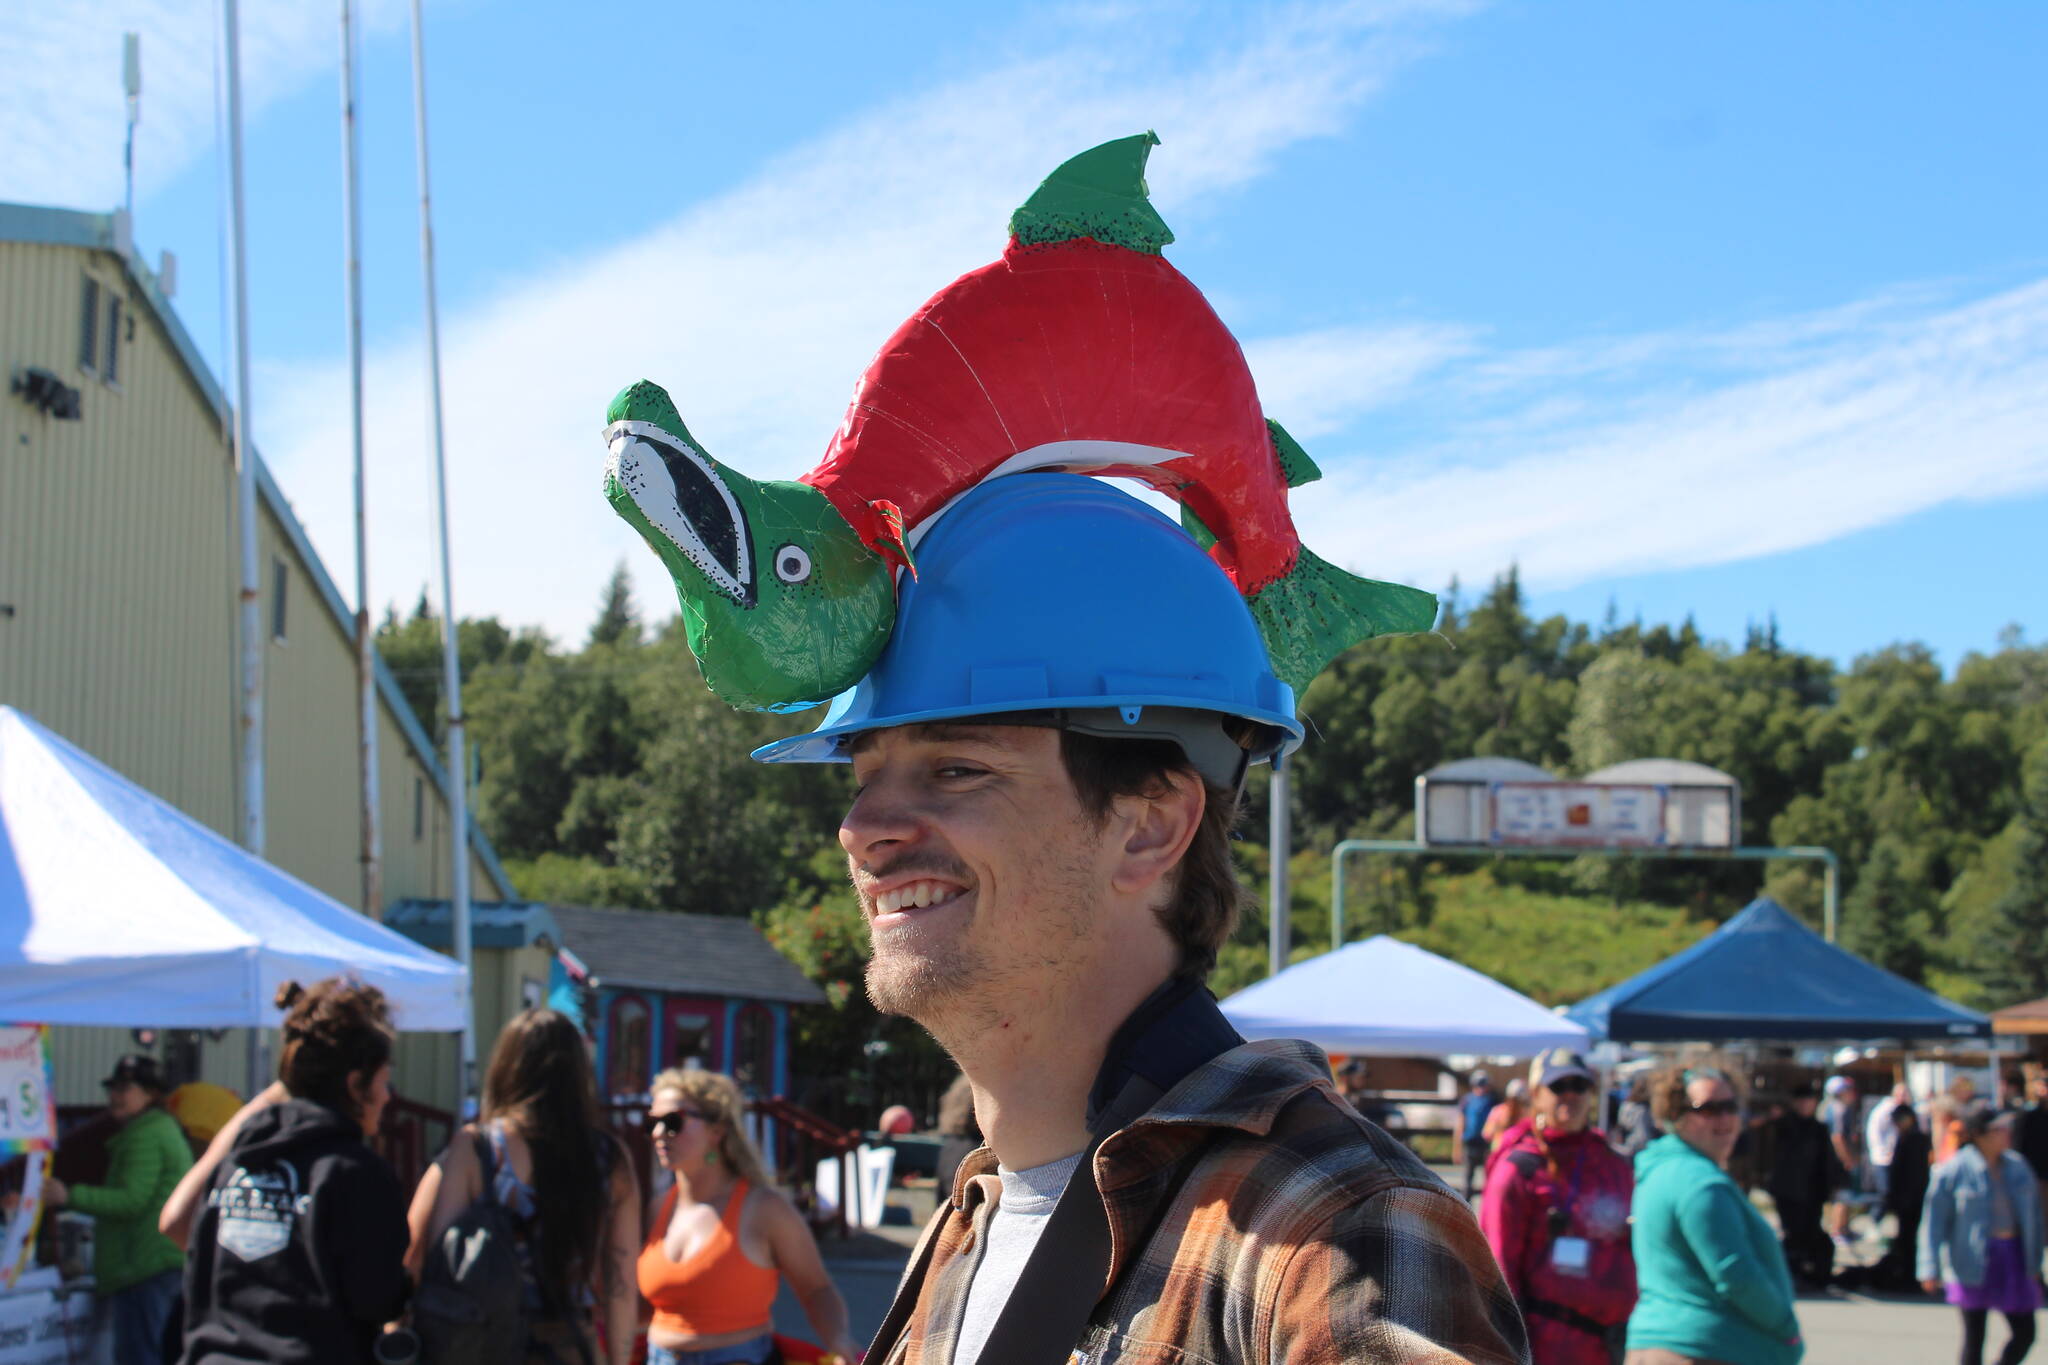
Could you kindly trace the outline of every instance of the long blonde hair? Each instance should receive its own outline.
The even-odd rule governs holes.
[[[745,1104],[737,1085],[726,1075],[711,1070],[672,1068],[658,1073],[650,1087],[650,1099],[664,1091],[674,1092],[689,1104],[713,1116],[723,1127],[717,1150],[723,1162],[755,1188],[772,1189],[776,1186],[763,1158],[744,1127]]]

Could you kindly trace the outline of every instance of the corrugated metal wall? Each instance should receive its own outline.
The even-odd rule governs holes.
[[[42,366],[83,392],[83,420],[55,421],[12,396],[0,400],[0,604],[0,687],[3,698],[215,829],[232,835],[235,813],[233,656],[232,469],[218,427],[145,307],[127,300],[135,342],[124,345],[118,389],[78,363],[82,281],[90,276],[101,288],[100,329],[108,290],[126,295],[125,274],[109,255],[62,247],[0,243],[0,371]]]
[[[0,373],[40,366],[83,392],[83,420],[55,421],[17,398],[0,396],[0,696],[217,831],[236,836],[236,553],[233,526],[234,473],[230,440],[151,309],[112,254],[76,247],[0,241]],[[353,646],[283,524],[265,507],[259,527],[266,712],[266,857],[350,906],[360,902]],[[382,707],[379,743],[384,896],[447,897],[450,819],[439,790],[390,709]],[[113,1058],[135,1046],[127,1029],[59,1029],[55,1051],[59,1103],[93,1103]],[[453,1102],[453,1037],[407,1039],[400,1050],[406,1094],[443,1106]],[[246,1033],[238,1030],[202,1046],[203,1077],[240,1089],[246,1076]],[[518,1002],[516,978],[509,995],[478,972],[479,1051]],[[83,280],[99,288],[97,365],[80,364]],[[119,384],[103,382],[107,298],[122,298]],[[284,639],[271,639],[277,563],[284,565]],[[472,857],[472,882],[479,897],[497,894],[483,861]],[[479,966],[510,953],[479,952]]]

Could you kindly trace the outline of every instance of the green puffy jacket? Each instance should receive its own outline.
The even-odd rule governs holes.
[[[1796,1365],[1803,1353],[1790,1278],[1779,1243],[1765,1220],[1720,1167],[1673,1134],[1658,1138],[1635,1157],[1633,1245],[1640,1295],[1627,1329],[1628,1350],[1660,1348],[1684,1355],[1755,1365]]]
[[[109,1171],[106,1185],[77,1185],[69,1189],[69,1208],[94,1217],[94,1268],[96,1293],[105,1296],[165,1272],[183,1270],[185,1252],[157,1230],[158,1217],[173,1188],[192,1164],[191,1150],[177,1121],[162,1108],[151,1107],[129,1120],[109,1142]]]

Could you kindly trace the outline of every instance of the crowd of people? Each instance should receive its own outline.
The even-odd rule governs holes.
[[[2004,1110],[1978,1097],[1966,1079],[1918,1107],[1903,1084],[1873,1103],[1862,1104],[1849,1076],[1804,1083],[1749,1125],[1733,1078],[1710,1067],[1677,1068],[1633,1080],[1605,1131],[1598,1125],[1597,1079],[1576,1054],[1553,1051],[1501,1091],[1487,1072],[1474,1072],[1453,1121],[1453,1165],[1462,1167],[1468,1200],[1481,1172],[1480,1223],[1527,1323],[1531,1355],[1537,1365],[1666,1365],[1730,1361],[1790,1365],[1803,1354],[1794,1292],[1827,1286],[1852,1262],[1851,1221],[1860,1211],[1897,1220],[1882,1259],[1853,1272],[1872,1286],[1939,1294],[1963,1315],[1963,1365],[1982,1361],[1990,1315],[2003,1314],[2010,1330],[1997,1365],[2017,1365],[2031,1350],[2042,1292],[2044,1214],[2048,1201],[2048,1068],[2028,1075],[2024,1107]],[[1749,1198],[1745,1171],[1755,1171],[1778,1217],[1776,1231]]]
[[[339,978],[279,993],[285,1011],[278,1080],[238,1110],[196,1161],[164,1104],[165,1084],[151,1058],[126,1057],[106,1081],[110,1112],[119,1122],[104,1186],[52,1186],[50,1200],[96,1216],[96,1287],[107,1303],[114,1358],[124,1365],[223,1365],[227,1362],[534,1362],[546,1365],[628,1365],[645,1323],[648,1365],[760,1365],[776,1356],[770,1306],[786,1280],[827,1353],[854,1359],[845,1304],[825,1272],[808,1223],[776,1186],[745,1129],[743,1097],[729,1077],[700,1070],[667,1070],[653,1081],[646,1127],[663,1189],[645,1201],[628,1151],[601,1119],[586,1039],[572,1019],[546,1008],[523,1011],[500,1033],[484,1075],[479,1119],[461,1128],[411,1192],[371,1143],[389,1099],[393,1031],[386,1002],[375,988]]]

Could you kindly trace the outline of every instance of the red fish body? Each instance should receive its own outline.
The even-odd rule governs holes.
[[[1038,467],[1138,479],[1187,506],[1217,537],[1211,552],[1244,596],[1252,596],[1293,569],[1301,548],[1286,502],[1287,483],[1240,347],[1201,293],[1164,258],[1086,239],[1027,247],[1012,239],[1000,259],[944,287],[895,331],[865,372],[822,462],[800,480],[819,489],[872,549],[891,541],[872,504],[893,502],[913,529],[963,491],[996,474]]]

